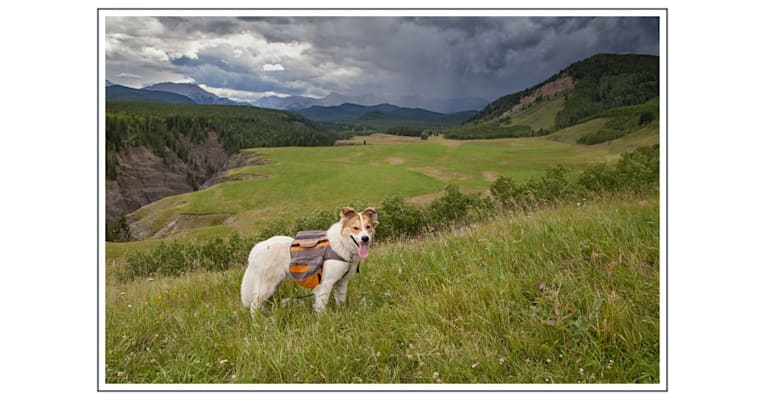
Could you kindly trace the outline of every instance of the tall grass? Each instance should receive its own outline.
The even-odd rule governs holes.
[[[277,292],[267,314],[252,319],[239,303],[239,286],[245,265],[235,269],[189,273],[181,276],[106,282],[106,381],[110,383],[193,383],[588,383],[659,382],[659,204],[655,195],[606,195],[602,199],[582,205],[553,206],[530,214],[497,214],[491,221],[412,239],[391,241],[375,247],[350,285],[348,306],[338,308],[332,303],[325,314],[317,317],[311,310],[311,299],[292,299],[307,291],[287,281]]]

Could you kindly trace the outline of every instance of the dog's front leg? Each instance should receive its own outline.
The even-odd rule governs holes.
[[[323,279],[321,283],[313,289],[314,297],[315,299],[313,308],[318,314],[324,311],[329,299],[335,280]]]
[[[343,306],[346,302],[347,296],[347,292],[349,281],[351,277],[354,273],[355,267],[353,268],[350,267],[348,271],[345,275],[335,286],[334,296],[337,306]]]
[[[313,308],[315,312],[320,313],[324,311],[328,302],[332,286],[328,285],[318,285],[314,290],[314,294],[315,300]]]

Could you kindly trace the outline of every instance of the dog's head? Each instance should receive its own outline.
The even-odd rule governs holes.
[[[359,257],[364,259],[368,256],[369,246],[373,243],[374,239],[375,227],[378,225],[377,212],[374,208],[369,207],[359,213],[350,207],[344,207],[340,213],[341,219],[341,233],[344,238],[350,237],[357,249],[357,253]]]

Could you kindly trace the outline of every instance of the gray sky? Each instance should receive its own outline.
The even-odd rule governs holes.
[[[111,17],[106,17],[106,78],[115,83],[137,87],[164,81],[197,83],[215,94],[241,101],[253,101],[265,95],[298,95],[322,97],[334,92],[350,95],[374,94],[386,100],[411,95],[431,98],[480,97],[490,100],[538,83],[574,62],[597,53],[636,53],[657,55],[659,50],[659,19],[655,17],[290,17]]]

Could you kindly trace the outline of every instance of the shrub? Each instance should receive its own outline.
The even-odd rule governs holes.
[[[639,121],[639,125],[643,125],[652,121],[656,118],[654,112],[649,111],[645,111],[640,114]]]
[[[123,213],[116,221],[111,222],[107,222],[106,227],[106,241],[121,242],[130,241],[130,231],[129,226],[126,221],[126,217]]]
[[[441,197],[433,201],[429,206],[426,212],[426,221],[430,229],[441,229],[456,223],[465,221],[470,210],[479,204],[479,194],[464,194],[460,192],[457,185],[451,184],[445,188],[446,193]]]
[[[303,217],[298,217],[292,225],[292,227],[288,235],[292,236],[299,231],[312,230],[326,230],[333,224],[339,220],[339,212],[332,212],[328,210],[315,210],[310,214]]]
[[[514,182],[512,178],[501,176],[494,181],[490,186],[490,192],[492,196],[503,208],[516,209],[520,208],[519,200],[523,192],[523,187],[521,187]]]
[[[616,166],[616,172],[617,178],[626,187],[634,191],[643,191],[659,182],[659,145],[655,145],[650,147],[643,147],[639,148],[633,152],[624,154],[618,162]]]
[[[614,169],[609,167],[606,163],[600,163],[588,167],[582,172],[578,179],[578,184],[586,190],[596,192],[601,192],[615,189],[618,184],[617,178],[614,172]]]
[[[547,169],[544,176],[540,180],[532,179],[527,185],[527,190],[532,192],[536,198],[542,201],[550,201],[562,199],[573,192],[571,185],[567,182],[566,175],[567,169],[560,165]]]
[[[234,232],[226,241],[220,237],[215,237],[200,243],[192,242],[182,244],[175,241],[168,243],[162,242],[156,247],[147,251],[129,253],[126,257],[126,262],[124,266],[117,274],[118,279],[122,281],[133,279],[137,277],[158,275],[163,276],[176,276],[188,272],[201,270],[210,271],[220,271],[243,266],[254,242],[252,238],[244,237]]]
[[[405,202],[401,197],[395,196],[387,196],[382,202],[380,207],[378,208],[379,218],[382,222],[376,230],[376,238],[380,240],[399,238],[420,234],[425,224],[425,214],[423,209],[413,204]]]
[[[637,192],[648,190],[656,190],[656,185],[659,181],[659,144],[649,147],[641,147],[630,153],[623,154],[615,166],[611,167],[605,163],[594,165],[585,169],[578,179],[578,184],[585,189],[594,192],[602,192],[622,189]]]

